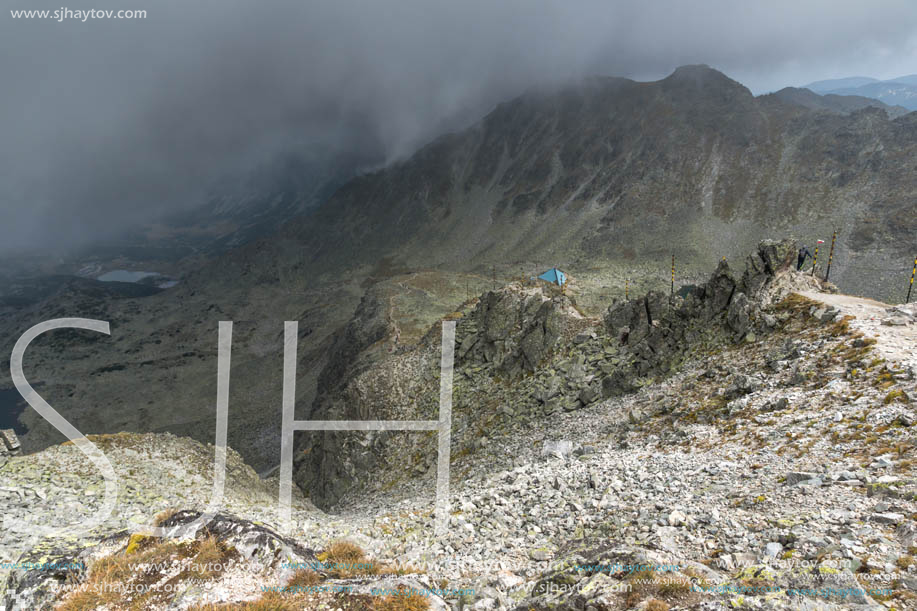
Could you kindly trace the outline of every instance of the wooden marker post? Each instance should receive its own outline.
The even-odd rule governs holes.
[[[832,236],[832,240],[830,249],[829,254],[829,260],[826,271],[825,277],[825,281],[827,281],[830,273],[830,270],[833,259],[833,254],[835,246],[837,231],[835,230]]]
[[[674,299],[674,289],[675,267],[675,254],[672,255],[671,274],[670,301]]]
[[[906,300],[906,303],[910,303],[909,302],[914,281],[915,274],[917,274],[917,257],[915,257],[915,261],[914,266],[910,280],[910,282]]]

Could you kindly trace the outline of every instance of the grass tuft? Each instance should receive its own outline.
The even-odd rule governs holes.
[[[321,562],[344,563],[357,563],[361,562],[365,559],[366,555],[365,551],[358,545],[350,541],[344,540],[339,540],[333,542],[321,553],[317,557]]]
[[[163,542],[157,538],[135,534],[131,536],[123,552],[101,558],[90,565],[87,580],[77,589],[66,593],[55,608],[61,611],[88,611],[102,608],[137,611],[159,606],[168,606],[178,590],[174,586],[191,577],[207,579],[217,576],[229,561],[239,554],[213,536],[186,542]],[[153,567],[179,566],[190,559],[192,565],[162,584],[163,571]]]
[[[293,575],[287,584],[288,587],[295,588],[299,587],[303,588],[315,585],[323,581],[323,577],[317,572],[307,569],[298,569]]]

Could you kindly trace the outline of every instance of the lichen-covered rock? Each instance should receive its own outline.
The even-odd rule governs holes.
[[[473,329],[473,334],[463,336],[459,357],[465,362],[469,361],[492,364],[497,371],[512,378],[517,377],[525,372],[533,372],[550,356],[560,341],[571,342],[586,325],[583,316],[576,311],[569,297],[561,294],[547,294],[539,288],[522,288],[515,285],[483,294],[478,305],[459,326]]]
[[[15,456],[0,467],[0,504],[3,508],[0,533],[0,563],[11,563],[0,572],[0,604],[10,609],[46,609],[64,588],[80,584],[97,555],[123,551],[131,534],[152,523],[156,515],[168,509],[173,514],[162,522],[163,527],[192,521],[211,500],[215,448],[169,434],[143,434],[123,433],[114,435],[93,435],[89,438],[106,454],[118,478],[117,509],[99,526],[90,532],[78,532],[80,518],[90,517],[101,507],[105,485],[102,477],[75,445],[68,443],[51,447],[37,454]],[[279,547],[264,537],[269,527],[253,524],[257,520],[275,520],[276,483],[263,480],[229,447],[226,454],[226,481],[222,505],[227,514],[219,515],[209,524],[212,532],[242,546],[247,539],[253,548],[270,549],[264,557],[276,558]],[[293,512],[314,517],[323,516],[293,487]],[[46,536],[36,531],[35,526],[63,528],[61,532]],[[246,516],[245,520],[228,517],[229,513]]]
[[[749,301],[744,293],[737,293],[730,304],[727,312],[726,319],[729,328],[733,330],[739,338],[743,336],[748,332],[751,323]]]
[[[641,341],[649,332],[651,325],[648,315],[647,303],[645,298],[636,298],[609,308],[604,317],[604,321],[606,332],[613,337],[621,338],[621,342],[625,344],[632,344]]]
[[[13,429],[0,429],[0,455],[10,456],[14,456],[19,454],[21,450],[21,445]]]
[[[746,260],[746,268],[742,277],[743,290],[752,295],[756,294],[768,282],[780,272],[787,270],[791,266],[795,250],[793,242],[788,240],[779,241],[765,240],[758,245],[756,252],[750,254]]]

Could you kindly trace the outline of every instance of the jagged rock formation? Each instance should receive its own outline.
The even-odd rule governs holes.
[[[795,250],[793,242],[762,242],[756,251],[747,258],[743,275],[737,276],[723,259],[707,283],[689,292],[685,299],[674,300],[658,292],[651,292],[641,299],[610,307],[604,318],[605,332],[611,337],[618,337],[634,358],[628,369],[620,369],[603,381],[603,392],[605,396],[633,388],[629,381],[651,373],[656,374],[671,370],[675,362],[713,332],[720,330],[731,335],[734,341],[742,340],[755,330],[764,331],[768,324],[761,317],[757,303],[759,295],[777,276],[791,265]]]
[[[67,609],[100,608],[160,608],[205,609],[229,599],[261,599],[265,605],[276,609],[322,608],[346,598],[372,600],[371,595],[379,591],[411,590],[433,592],[437,587],[424,575],[383,571],[368,558],[359,562],[325,562],[319,551],[304,546],[296,540],[259,523],[229,515],[218,514],[195,536],[177,543],[159,543],[155,539],[122,532],[103,538],[99,543],[74,551],[35,549],[21,559],[19,563],[36,568],[13,570],[6,582],[0,600],[9,602],[12,610],[61,608]],[[160,521],[162,528],[178,528],[197,519],[200,512],[184,510],[172,513]],[[428,594],[424,601],[430,611],[444,611],[448,608],[441,596]],[[348,564],[361,567],[358,571],[339,568]],[[99,565],[105,565],[109,572],[99,575]]]
[[[34,563],[37,569],[3,567],[0,600],[4,600],[2,592],[40,592],[47,597],[49,587],[70,577],[68,568],[44,570],[43,565],[66,565],[92,557],[94,545],[125,545],[127,536],[141,524],[150,524],[157,513],[166,510],[203,508],[211,498],[214,450],[188,438],[178,438],[168,434],[121,434],[89,437],[111,462],[118,477],[117,509],[106,523],[93,531],[79,535],[33,540],[36,532],[32,525],[44,527],[79,528],[81,519],[90,518],[102,505],[105,483],[100,473],[72,443],[55,446],[37,454],[14,456],[0,463],[0,504],[3,508],[3,534],[0,543],[0,562]],[[222,508],[256,521],[273,512],[267,509],[277,498],[277,486],[264,481],[230,448],[226,463],[227,482]],[[318,515],[317,511],[297,495],[294,503],[307,514]]]
[[[470,315],[460,322],[462,338],[455,354],[461,363],[488,363],[500,374],[513,379],[535,371],[555,352],[559,344],[569,343],[576,333],[587,328],[590,323],[577,311],[572,299],[546,286],[533,289],[493,291],[484,294]]]
[[[125,587],[121,598],[126,604],[131,598],[142,599],[144,593],[143,586],[151,574],[171,572],[161,566],[149,566],[152,561],[136,551],[126,553],[128,546],[140,547],[151,542],[148,538],[138,537],[129,538],[130,532],[123,531],[105,537],[97,544],[75,549],[33,549],[21,559],[19,563],[40,567],[36,570],[13,570],[5,584],[7,599],[29,601],[32,609],[44,608],[60,601],[89,577],[88,567],[98,558],[119,551],[129,556],[134,555],[140,569],[135,571],[128,583],[138,587],[134,592]],[[225,573],[244,572],[248,578],[258,574],[265,583],[273,576],[283,584],[295,571],[283,566],[297,563],[308,565],[316,562],[314,551],[261,525],[227,515],[216,514],[201,535],[214,538],[227,550],[232,549],[234,553],[206,560],[221,567],[217,570],[196,571],[222,574],[226,565]],[[159,588],[158,598],[165,594],[186,606],[192,600],[207,600],[202,587],[193,584],[179,588]],[[160,525],[166,529],[190,523],[199,516],[199,511],[177,511],[161,521]],[[179,568],[182,564],[181,559],[166,556],[156,559]],[[146,604],[151,605],[161,601],[147,600]],[[53,568],[44,570],[45,565]]]
[[[578,410],[614,396],[630,393],[671,373],[692,353],[754,338],[773,329],[777,320],[761,313],[761,306],[771,298],[776,280],[790,268],[796,253],[792,241],[764,241],[746,260],[740,274],[722,260],[709,280],[681,299],[655,292],[609,307],[601,322],[580,315],[571,299],[550,286],[528,287],[516,284],[483,294],[458,322],[456,332],[455,425],[453,439],[464,452],[481,448],[494,428],[513,422],[534,422],[556,412]],[[333,378],[339,390],[311,416],[316,419],[437,419],[439,325],[435,325],[418,348],[361,369],[347,380],[335,365]],[[395,456],[412,456],[411,468],[422,474],[434,464],[428,441],[418,444],[417,434],[325,433],[316,434],[303,444],[296,465],[296,480],[318,506],[328,507],[370,482],[380,482],[375,472]],[[337,345],[352,348],[343,352],[356,362],[354,347],[364,346],[379,334],[355,341],[355,331],[343,331]],[[368,313],[379,311],[366,299],[348,329],[378,328],[367,323]]]

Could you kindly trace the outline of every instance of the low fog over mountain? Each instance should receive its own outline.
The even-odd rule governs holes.
[[[148,6],[140,0],[128,0],[117,8],[148,11],[145,19],[28,19],[5,16],[0,51],[9,59],[0,69],[4,94],[0,103],[0,249],[59,249],[100,236],[113,237],[123,228],[220,199],[236,199],[239,177],[294,156],[305,160],[343,155],[347,174],[363,171],[403,157],[441,133],[472,124],[497,104],[535,85],[554,85],[593,74],[652,79],[662,77],[682,64],[706,62],[760,93],[834,73],[903,74],[914,61],[914,3],[890,0],[876,4],[783,1],[751,6],[716,0],[699,6],[673,1],[655,3],[582,1],[429,3],[410,0],[396,4],[360,1],[258,4],[241,1],[189,3],[167,0]],[[327,168],[307,162],[303,171],[325,176]],[[15,2],[12,10],[41,8]]]

